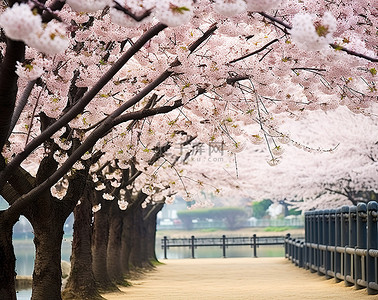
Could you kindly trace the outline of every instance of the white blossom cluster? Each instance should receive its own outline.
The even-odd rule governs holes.
[[[246,0],[247,6],[247,10],[250,11],[259,11],[259,12],[263,11],[267,11],[280,8],[285,4],[286,0]]]
[[[94,213],[98,212],[101,208],[101,203],[97,204],[92,207],[92,212]]]
[[[12,8],[5,9],[3,14],[0,15],[0,25],[4,30],[6,35],[11,39],[17,41],[22,41],[26,39],[32,33],[38,30],[38,28],[41,26],[42,20],[39,14],[35,15],[27,4],[21,4],[15,3]]]
[[[0,25],[3,29],[6,35],[12,40],[21,41],[43,53],[50,55],[54,55],[63,52],[69,45],[69,41],[66,35],[66,31],[64,27],[61,23],[50,22],[47,24],[43,24],[40,15],[34,14],[28,5],[23,3],[21,4],[16,3],[11,8],[7,8],[0,16]],[[19,66],[17,71],[21,73]]]
[[[122,210],[126,210],[128,206],[128,202],[124,200],[118,200],[118,205],[121,211]]]
[[[173,27],[179,26],[189,22],[193,15],[192,0],[160,0],[156,9],[155,13],[158,20],[168,26]]]
[[[295,15],[292,21],[292,26],[291,35],[293,40],[295,44],[302,48],[306,50],[322,50],[327,49],[329,44],[333,42],[332,36],[335,31],[337,26],[335,17],[329,12],[325,12],[321,21],[314,22],[314,16],[309,14],[299,14]]]
[[[28,81],[37,79],[39,77],[43,74],[44,70],[39,66],[35,64],[31,63],[27,64],[22,64],[21,62],[17,62],[16,67],[16,73],[19,77],[27,79]]]
[[[61,23],[55,22],[48,22],[45,26],[41,26],[38,31],[31,33],[25,41],[29,46],[49,55],[53,55],[58,54],[62,52],[69,47],[69,41],[66,35],[66,30]]]
[[[223,15],[231,17],[232,16],[245,12],[247,6],[245,1],[243,0],[216,0],[213,9],[217,12]]]
[[[66,0],[66,2],[74,11],[81,12],[96,12],[96,11],[104,9],[106,6],[111,4],[113,0]]]
[[[114,199],[114,195],[113,197],[112,195],[108,193],[104,193],[103,196],[104,199],[110,201]]]

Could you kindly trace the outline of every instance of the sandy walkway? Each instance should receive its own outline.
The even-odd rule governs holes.
[[[142,279],[132,281],[133,287],[121,288],[122,293],[114,293],[103,295],[109,300],[144,299],[180,300],[213,299],[227,299],[234,300],[245,299],[268,300],[283,299],[326,299],[330,300],[339,299],[348,300],[365,299],[376,300],[378,296],[368,296],[366,290],[356,290],[352,287],[345,287],[343,282],[335,284],[334,280],[327,280],[323,277],[303,269],[299,269],[284,258],[231,258],[221,259],[214,258],[206,259],[163,260],[164,265],[158,266],[156,270],[149,272]]]

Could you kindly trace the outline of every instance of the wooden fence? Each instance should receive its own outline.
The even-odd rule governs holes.
[[[368,294],[378,294],[378,266],[377,262],[378,254],[378,232],[377,228],[378,210],[378,202],[372,201],[367,204],[363,203],[353,206],[344,206],[338,209],[313,211],[305,213],[305,239],[300,239],[292,238],[288,234],[285,240],[285,256],[298,266],[325,276],[328,278],[334,278],[337,282],[344,281],[346,286],[350,286],[354,285],[356,289],[367,288]]]
[[[167,259],[167,252],[169,248],[176,247],[189,247],[191,250],[191,257],[195,259],[195,249],[198,247],[218,247],[222,248],[223,257],[226,258],[226,248],[233,246],[250,246],[253,250],[253,256],[257,258],[257,247],[267,245],[284,245],[285,241],[285,236],[267,236],[259,237],[255,234],[251,237],[227,237],[224,235],[220,238],[196,238],[195,236],[191,236],[191,238],[174,238],[170,239],[165,236],[161,241],[161,246],[164,251],[164,259]]]

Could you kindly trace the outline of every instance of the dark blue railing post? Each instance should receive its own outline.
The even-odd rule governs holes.
[[[167,247],[168,249],[167,242],[167,236],[164,236],[163,241],[164,257],[164,259],[167,259]]]
[[[347,206],[342,206],[341,211],[341,245],[344,249],[344,250],[341,254],[341,276],[345,283],[346,269],[346,263],[347,259],[345,249],[347,247],[349,240],[348,242],[349,236],[348,232],[349,226],[349,207]]]
[[[309,237],[309,268],[311,272],[315,272],[314,268],[316,257],[315,259],[315,254],[316,254],[314,246],[315,244],[315,238],[316,232],[315,223],[316,213],[315,211],[311,211],[309,214],[309,230],[310,228]]]
[[[192,257],[194,260],[195,256],[195,237],[193,236],[191,236],[191,247]]]
[[[328,250],[330,257],[330,271],[331,269],[330,275],[334,277],[335,277],[335,258],[336,254],[335,249],[335,240],[336,232],[335,234],[336,218],[336,211],[335,209],[331,209],[329,215],[329,248],[328,246],[329,252]]]
[[[361,203],[357,205],[357,218],[356,222],[357,226],[357,232],[356,249],[367,249],[367,207],[365,203]],[[361,281],[366,281],[366,260],[364,256],[355,255],[355,288],[360,289],[366,287],[358,283]]]
[[[224,235],[222,235],[222,246],[223,254],[223,258],[226,258],[226,236]]]
[[[354,248],[355,250],[357,243],[357,207],[355,206],[350,206],[349,208],[348,223],[348,242],[347,246],[350,248]],[[351,278],[354,276],[355,272],[355,258],[356,254],[355,253],[352,255],[348,253],[346,253],[345,262],[345,267],[344,282],[346,286],[351,286],[355,284],[354,278]]]
[[[335,278],[336,282],[340,282],[342,280],[338,277],[340,277],[341,271],[341,255],[342,254],[337,251],[337,247],[341,247],[341,221],[342,223],[341,216],[342,212],[341,208],[336,209],[335,224],[335,257],[334,261],[335,265],[334,270],[335,268]]]
[[[298,259],[299,261],[298,266],[302,268],[303,266],[304,268],[304,258],[305,244],[303,240],[302,239],[299,243],[299,252]]]
[[[378,203],[374,201],[368,203],[367,208],[367,229],[368,227],[367,236],[367,288],[368,294],[378,294],[377,283],[377,271],[378,273],[376,261],[377,259],[373,256],[371,252],[378,249],[378,236],[377,223]],[[373,290],[372,286],[376,287]]]
[[[289,251],[290,247],[289,249],[290,245],[289,243],[290,239],[290,233],[287,233],[284,240],[284,241],[285,257],[288,258],[290,257]]]
[[[309,259],[309,249],[308,245],[309,241],[309,230],[310,232],[309,225],[309,212],[305,212],[304,217],[305,217],[304,222],[305,228],[305,232],[304,249],[304,268],[307,269],[308,269]]]
[[[256,234],[253,234],[253,244],[254,258],[257,258],[257,238]]]
[[[295,244],[296,240],[297,239],[293,238],[292,237],[290,245],[291,251],[290,249],[291,256],[291,260],[294,264],[295,263],[296,253]]]
[[[320,249],[320,245],[323,245],[323,224],[324,212],[323,210],[319,210],[317,216],[317,228],[318,232],[317,239],[317,271],[318,275],[323,275],[322,271],[322,267],[324,267],[324,263],[323,259],[324,259],[323,253],[325,253]]]
[[[318,227],[319,219],[319,211],[314,211],[313,214],[313,269],[314,267],[313,272],[314,272],[318,271],[319,261],[319,243],[318,239],[319,235],[318,233],[319,225]]]
[[[326,278],[331,278],[328,274],[328,272],[331,268],[330,261],[331,263],[330,257],[330,253],[328,248],[329,242],[329,238],[330,218],[330,211],[328,210],[324,210],[323,215],[323,237],[322,242],[326,247],[326,251],[325,249],[323,255],[324,271]]]

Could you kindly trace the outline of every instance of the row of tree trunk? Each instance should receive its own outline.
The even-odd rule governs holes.
[[[156,215],[162,208],[164,204],[157,204],[142,208],[142,204],[147,195],[140,192],[133,198],[125,211],[121,211],[116,200],[108,201],[103,199],[101,193],[88,184],[85,188],[79,205],[74,207],[74,232],[72,244],[71,267],[71,273],[62,294],[61,249],[64,223],[69,214],[70,208],[65,207],[66,203],[53,198],[47,193],[41,196],[37,203],[29,208],[26,215],[33,227],[34,233],[35,255],[32,290],[32,300],[69,299],[101,299],[100,293],[117,290],[117,285],[123,285],[127,284],[126,278],[132,270],[140,268],[148,268],[153,266],[153,261],[157,260],[155,253],[156,225]],[[15,257],[12,242],[12,228],[16,221],[3,216],[6,211],[0,213],[0,299],[16,300],[15,281]],[[92,212],[93,203],[102,202],[102,209],[95,213]]]
[[[63,299],[101,299],[100,293],[117,290],[117,285],[127,285],[126,278],[132,270],[143,268],[149,268],[153,266],[153,261],[157,261],[155,253],[156,227],[156,214],[162,209],[163,204],[154,205],[143,209],[141,205],[147,196],[140,192],[130,204],[125,211],[120,210],[116,200],[108,201],[102,201],[101,211],[96,212],[92,218],[92,202],[102,196],[99,192],[87,189],[82,202],[74,209],[74,232],[72,245],[71,266],[71,273],[63,293]]]

